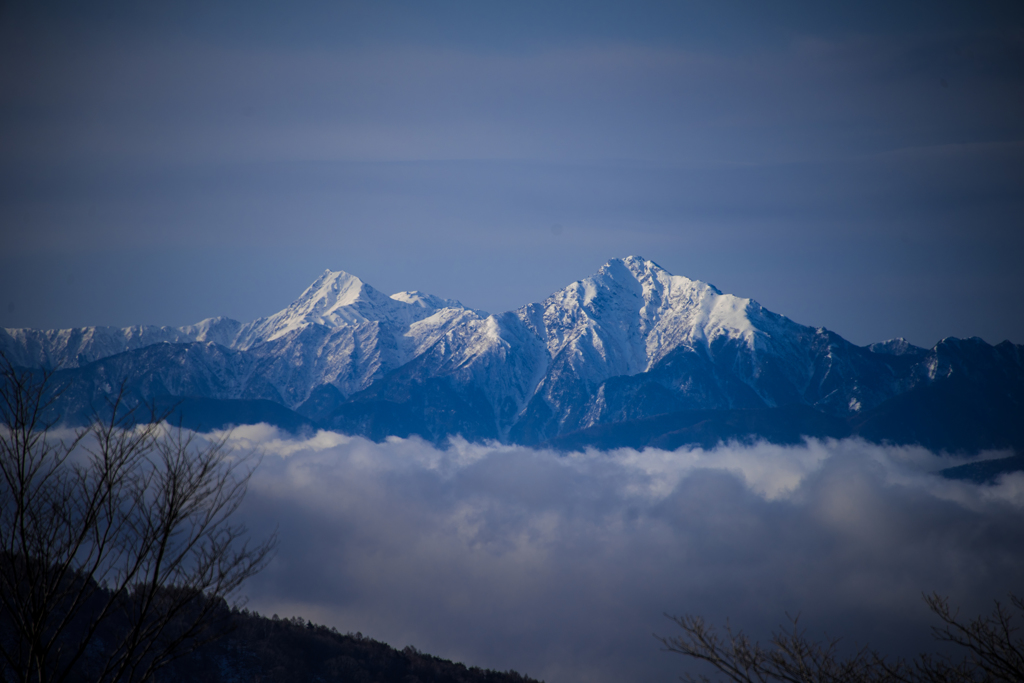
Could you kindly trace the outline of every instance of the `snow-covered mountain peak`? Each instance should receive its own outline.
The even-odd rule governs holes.
[[[638,282],[649,281],[664,276],[671,277],[671,274],[656,263],[641,256],[632,255],[624,258],[618,258],[610,260],[600,269],[598,273],[612,273],[618,270],[626,269]]]
[[[901,336],[896,338],[871,344],[867,347],[871,352],[876,353],[895,356],[914,355],[920,355],[926,353],[925,349],[915,346]]]
[[[333,327],[349,323],[361,323],[386,318],[390,308],[403,306],[400,302],[396,302],[364,282],[359,278],[344,271],[333,271],[327,270],[288,307],[267,319],[274,322],[274,332],[267,338],[273,338],[305,324],[313,323]]]
[[[164,395],[275,401],[329,427],[361,434],[423,434],[435,439],[451,434],[532,444],[589,427],[686,410],[806,405],[840,417],[873,409],[898,393],[961,373],[967,378],[974,362],[1009,364],[999,377],[1019,377],[1023,347],[989,347],[980,340],[947,339],[928,351],[898,338],[860,349],[823,328],[806,327],[769,311],[751,299],[726,294],[706,282],[672,274],[649,259],[633,256],[608,261],[595,273],[518,310],[493,316],[417,290],[387,296],[349,273],[327,270],[284,310],[245,324],[226,318],[211,318],[186,327],[85,328],[72,330],[0,330],[0,351],[21,366],[74,370],[98,363],[74,376],[88,386],[72,398],[84,406],[106,391],[96,384],[130,363],[134,390],[147,399]],[[97,361],[125,354],[109,363]]]
[[[633,374],[647,370],[679,346],[713,354],[722,342],[739,343],[752,351],[768,347],[777,333],[796,325],[784,318],[768,311],[752,300],[724,293],[709,283],[672,274],[654,262],[639,256],[608,260],[594,275],[578,281],[553,294],[539,306],[528,306],[518,312],[519,317],[543,338],[553,359],[564,352],[590,367],[605,367],[610,373]],[[573,372],[586,373],[582,365]]]
[[[444,298],[421,292],[417,290],[397,292],[391,295],[391,299],[425,309],[436,310],[447,308],[467,309],[459,300]]]
[[[625,258],[610,260],[593,275],[580,281],[553,295],[548,301],[555,300],[584,309],[588,318],[597,319],[613,316],[620,318],[625,311],[633,311],[643,335],[652,330],[668,313],[677,316],[684,314],[695,323],[712,316],[725,324],[723,317],[729,310],[728,318],[735,317],[735,312],[744,312],[752,300],[727,295],[708,283],[672,274],[654,262],[639,256],[630,256]],[[734,326],[746,328],[750,321],[732,320]]]
[[[299,296],[287,309],[296,315],[323,314],[343,306],[348,306],[362,300],[371,300],[376,291],[359,278],[344,271],[333,271],[327,270]]]
[[[282,311],[253,323],[243,345],[276,339],[309,325],[319,325],[331,328],[375,322],[405,327],[432,314],[437,308],[423,305],[387,296],[355,276],[343,271],[333,271],[327,270],[292,303]]]
[[[670,273],[653,261],[635,255],[619,259],[613,259],[604,265],[591,279],[604,284],[629,288],[639,292],[645,303],[645,308],[662,308],[667,304],[672,305],[683,300],[694,302],[706,297],[724,296],[720,290],[711,284]]]
[[[553,294],[540,305],[525,307],[518,312],[519,317],[544,340],[551,358],[564,357],[576,374],[602,376],[643,372],[679,345],[708,347],[719,336],[741,340],[752,349],[755,343],[755,329],[748,315],[752,301],[724,294],[707,283],[671,274],[654,262],[637,256],[609,260],[593,275],[578,281]]]

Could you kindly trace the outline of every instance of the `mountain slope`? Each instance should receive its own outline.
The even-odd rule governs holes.
[[[1014,444],[1024,384],[1024,348],[1006,342],[994,348],[980,340],[944,340],[928,351],[898,339],[859,348],[826,329],[803,326],[750,300],[723,293],[710,284],[670,274],[653,262],[636,256],[609,261],[592,276],[573,283],[540,302],[495,316],[469,309],[458,302],[418,292],[401,292],[389,297],[349,273],[326,271],[286,309],[246,324],[220,317],[182,328],[88,328],[56,331],[6,330],[0,335],[0,350],[18,366],[55,369],[68,390],[57,406],[67,418],[81,420],[123,380],[132,401],[172,398],[275,401],[320,426],[379,438],[417,434],[438,443],[456,433],[469,437],[539,445],[572,433],[577,444],[600,425],[629,424],[656,431],[648,418],[699,411],[725,411],[696,432],[688,426],[678,438],[706,439],[717,432],[729,437],[744,429],[779,440],[801,429],[821,434],[849,431],[873,439],[978,449],[992,443]],[[775,415],[790,427],[770,427],[765,416]],[[822,420],[793,409],[812,410]]]

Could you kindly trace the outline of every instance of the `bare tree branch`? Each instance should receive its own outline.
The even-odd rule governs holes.
[[[211,626],[244,581],[266,566],[276,542],[274,538],[251,545],[245,527],[233,521],[257,460],[228,453],[224,440],[207,442],[182,429],[169,428],[158,414],[138,420],[138,407],[126,405],[124,383],[114,395],[105,413],[86,429],[57,433],[55,422],[44,420],[58,394],[51,373],[17,369],[0,354],[0,681],[55,683],[84,676],[99,681],[146,681],[163,665],[216,635]]]
[[[909,662],[899,659],[889,661],[868,647],[844,657],[839,652],[840,640],[813,641],[799,628],[797,618],[791,618],[791,629],[774,631],[767,647],[754,643],[741,631],[734,632],[727,624],[724,638],[697,616],[670,617],[682,631],[681,635],[669,637],[655,636],[665,650],[708,663],[728,680],[738,683],[837,683],[844,682],[889,683],[965,683],[1024,682],[1024,639],[1018,636],[1019,629],[1013,620],[1016,613],[1024,613],[1024,600],[1011,594],[1008,607],[996,600],[992,614],[968,620],[961,619],[958,612],[950,607],[948,599],[934,594],[924,596],[925,603],[942,623],[932,629],[936,640],[966,649],[967,655],[958,661],[947,655],[922,654]],[[682,676],[683,681],[708,681],[707,676]]]

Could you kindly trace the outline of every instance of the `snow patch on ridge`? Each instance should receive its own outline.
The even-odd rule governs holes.
[[[443,298],[433,295],[424,293],[417,290],[397,292],[391,295],[391,299],[422,308],[434,310],[447,308],[460,309],[467,309],[459,300]]]

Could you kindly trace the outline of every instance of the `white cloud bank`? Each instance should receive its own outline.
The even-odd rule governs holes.
[[[660,651],[651,633],[674,633],[664,613],[697,613],[721,624],[725,618],[761,637],[794,612],[817,634],[823,631],[891,651],[913,651],[930,645],[922,591],[939,591],[971,613],[987,610],[992,599],[1024,588],[1024,474],[1009,475],[992,487],[944,480],[932,472],[956,462],[918,448],[879,447],[855,440],[808,443],[800,447],[730,445],[711,450],[593,452],[569,455],[506,446],[457,443],[444,452],[415,439],[392,439],[382,444],[326,432],[295,439],[264,425],[236,429],[229,438],[232,448],[264,452],[242,512],[256,534],[278,527],[281,546],[272,566],[246,586],[251,607],[267,614],[293,615],[475,665],[515,670],[555,683],[578,681],[673,681],[691,663]]]

